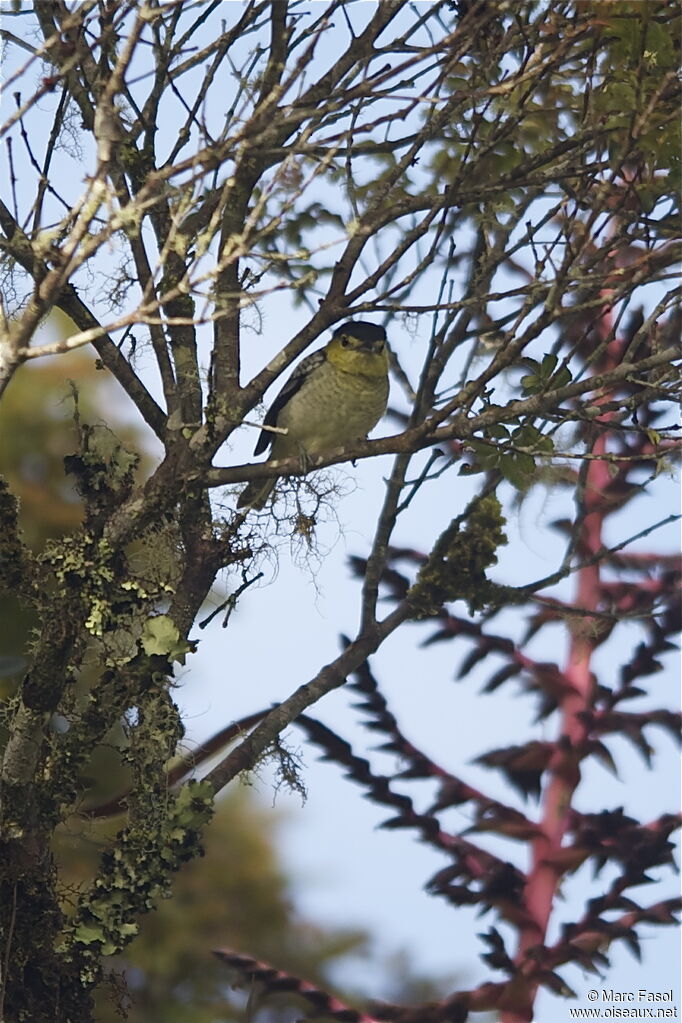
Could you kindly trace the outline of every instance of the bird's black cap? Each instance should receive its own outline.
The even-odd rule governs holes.
[[[336,328],[333,335],[335,337],[345,334],[352,336],[364,344],[370,345],[378,341],[386,341],[386,333],[383,327],[367,321],[349,321]]]

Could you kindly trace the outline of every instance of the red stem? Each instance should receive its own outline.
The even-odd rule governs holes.
[[[560,736],[548,768],[549,780],[544,793],[540,834],[532,842],[532,859],[525,890],[526,923],[520,928],[516,964],[522,972],[536,972],[538,962],[527,953],[534,947],[544,943],[551,912],[564,869],[559,854],[570,819],[571,800],[580,780],[581,751],[588,731],[581,715],[590,710],[594,699],[595,682],[591,666],[594,651],[599,643],[596,620],[583,615],[571,625],[571,640],[564,675],[570,686],[561,702]],[[609,509],[602,498],[611,480],[608,462],[597,459],[590,461],[586,474],[584,495],[585,515],[582,523],[579,547],[588,557],[603,549],[603,525]],[[598,611],[601,593],[601,564],[597,561],[579,570],[574,605],[584,609]],[[531,980],[519,1003],[501,1012],[500,1023],[533,1023],[533,1009],[538,983]],[[615,339],[609,344],[601,370],[618,364],[622,345]],[[606,307],[596,329],[602,341],[611,331],[611,309]],[[595,441],[593,455],[606,454],[609,434],[603,429]],[[613,399],[611,393],[595,397],[594,405],[604,404]],[[613,418],[613,413],[606,413],[597,420],[601,427]]]

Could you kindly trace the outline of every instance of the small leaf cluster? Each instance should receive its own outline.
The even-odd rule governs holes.
[[[497,472],[514,487],[519,490],[527,489],[533,481],[536,470],[536,458],[550,456],[554,450],[552,438],[542,432],[531,423],[526,422],[515,425],[494,424],[485,430],[485,439],[469,441],[468,446],[476,457],[474,462],[464,466],[460,474],[467,475],[483,472]]]
[[[565,364],[556,369],[559,359],[555,353],[547,353],[540,362],[526,356],[522,361],[524,366],[530,371],[520,379],[525,397],[561,388],[565,386],[572,381],[572,373]]]

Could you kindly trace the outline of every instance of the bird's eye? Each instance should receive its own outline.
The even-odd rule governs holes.
[[[341,346],[346,347],[349,345],[350,341],[349,337],[346,335],[342,335],[340,338]]]

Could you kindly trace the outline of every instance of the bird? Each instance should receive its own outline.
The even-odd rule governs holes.
[[[302,459],[348,445],[365,438],[385,414],[389,392],[387,339],[384,328],[367,321],[348,321],[337,328],[328,344],[301,361],[273,402],[264,418],[264,426],[287,430],[283,433],[262,429],[253,452],[259,454],[271,447],[270,458],[283,459],[297,455]],[[250,482],[238,497],[237,508],[263,509],[277,482],[277,475]]]

